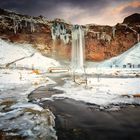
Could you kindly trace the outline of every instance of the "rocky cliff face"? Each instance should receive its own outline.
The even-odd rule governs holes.
[[[19,14],[1,9],[0,10],[0,38],[7,39],[13,42],[28,43],[32,44],[36,48],[43,54],[47,56],[51,56],[55,58],[66,59],[70,59],[71,53],[71,38],[72,24],[71,24],[59,19],[55,19],[54,21],[48,21],[45,17],[41,16],[37,17],[33,17]],[[86,60],[95,61],[99,61],[113,57],[118,55],[122,53],[130,48],[139,41],[140,27],[140,14],[134,14],[124,19],[124,22],[113,27],[109,26],[93,25],[92,24],[83,26],[85,33],[85,40]]]

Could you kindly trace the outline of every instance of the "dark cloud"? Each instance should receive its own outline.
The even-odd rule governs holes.
[[[102,17],[111,7],[128,2],[130,2],[133,0],[1,0],[3,1],[0,0],[1,5],[0,3],[1,8],[3,8],[16,11],[21,13],[23,14],[27,14],[35,16],[42,15],[50,19],[56,18],[56,17],[65,19],[71,21],[75,23],[89,23],[91,18],[91,22],[95,22],[96,24],[96,21],[100,22],[99,16],[100,17]]]
[[[32,14],[37,15],[38,13],[44,11],[42,10],[46,10],[46,15],[48,11],[49,14],[51,10],[52,11],[58,9],[58,7],[64,6],[68,6],[68,5],[72,7],[86,8],[86,9],[90,8],[97,9],[100,11],[100,8],[106,6],[108,4],[108,0],[85,0],[87,1],[79,0],[46,0],[48,1],[44,0],[24,0],[20,1],[16,0],[4,0],[3,2],[2,0],[1,6],[2,8],[11,9],[11,10],[13,9],[18,11],[19,12],[23,12],[28,13],[29,11],[31,15]],[[47,15],[50,16],[52,15]]]

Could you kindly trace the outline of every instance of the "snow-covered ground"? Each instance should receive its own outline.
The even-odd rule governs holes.
[[[108,106],[114,104],[120,105],[121,104],[140,104],[140,99],[137,97],[140,96],[140,43],[135,44],[132,48],[118,56],[102,62],[98,63],[87,63],[86,62],[87,66],[84,71],[84,72],[83,76],[82,74],[80,75],[84,77],[84,80],[87,76],[87,86],[77,85],[73,82],[70,80],[66,80],[66,84],[62,87],[57,87],[57,88],[65,91],[65,93],[57,95],[54,95],[53,98],[71,98],[79,101],[83,101],[87,103],[95,104],[101,106]],[[78,71],[77,69],[77,74],[81,72],[83,72],[83,71]]]
[[[47,72],[48,68],[57,66],[61,65],[57,61],[43,56],[29,44],[21,44],[11,43],[7,41],[0,39],[0,130],[10,132],[10,135],[19,135],[33,140],[38,139],[56,139],[56,134],[54,128],[55,123],[54,122],[55,117],[48,109],[44,109],[38,105],[33,103],[28,103],[28,96],[32,91],[41,86],[45,86],[46,85],[55,83],[44,74],[40,74],[43,72]]]
[[[85,70],[87,74],[96,75],[94,78],[89,78],[87,79],[88,83],[87,86],[92,88],[86,89],[80,86],[75,88],[75,86],[70,87],[70,90],[65,90],[67,92],[62,95],[57,95],[60,96],[67,97],[82,101],[89,103],[98,104],[96,105],[106,106],[112,104],[140,104],[140,100],[139,98],[135,98],[136,96],[134,95],[140,96],[140,47],[140,43],[135,44],[132,48],[118,56],[102,62],[100,63],[96,63],[90,64],[90,67],[87,67]],[[105,78],[100,78],[100,77],[104,77]],[[109,78],[106,77],[111,77]],[[66,86],[67,88],[67,83]],[[79,92],[76,91],[81,91]],[[64,88],[65,89],[65,85]]]
[[[40,71],[46,72],[50,67],[56,67],[60,66],[59,62],[50,58],[45,57],[40,54],[37,50],[33,49],[31,45],[27,44],[17,44],[6,41],[0,39],[0,79],[0,130],[9,131],[14,132],[22,136],[27,136],[33,139],[56,139],[55,129],[53,129],[54,123],[54,116],[48,109],[44,109],[38,105],[28,102],[28,95],[35,89],[43,85],[54,84],[54,81],[48,78],[47,75],[41,73]],[[139,53],[140,44],[138,44],[130,50],[115,58],[106,61],[100,64],[96,64],[96,66],[88,67],[84,71],[90,75],[84,75],[80,76],[85,79],[87,76],[87,84],[78,84],[72,81],[74,79],[65,79],[64,77],[65,83],[62,87],[58,86],[54,88],[62,90],[65,92],[62,94],[52,95],[51,99],[70,98],[75,100],[98,105],[103,108],[107,106],[113,105],[128,104],[140,104],[140,78],[137,78],[140,76],[140,72],[139,68],[121,68],[127,62],[138,65],[140,57],[138,51]],[[120,64],[119,68],[111,68],[111,66]],[[111,78],[104,77],[108,74]],[[100,75],[103,75],[101,79]]]
[[[56,67],[60,66],[59,62],[57,62],[57,61],[47,57],[41,55],[37,50],[33,49],[32,45],[28,44],[21,44],[11,43],[7,41],[0,39],[0,66],[3,67],[17,68],[28,69],[36,69],[47,72],[48,68],[51,67]]]
[[[100,76],[101,75],[116,77],[140,77],[140,68],[132,68],[134,69],[128,68],[111,68],[107,67],[109,68],[99,67],[94,68],[96,67],[89,67],[87,68],[86,69],[86,74],[90,74],[92,75],[96,74]]]
[[[87,80],[87,85],[79,85],[77,84],[71,80],[66,80],[66,83],[61,87],[56,87],[56,89],[59,89],[64,91],[66,91],[62,94],[53,95],[52,98],[55,99],[70,98],[75,100],[82,101],[88,103],[95,104],[101,106],[108,106],[114,104],[114,105],[125,104],[140,104],[140,99],[138,98],[136,98],[132,95],[140,95],[140,78],[101,78],[89,77]]]
[[[117,76],[130,76],[134,77],[136,76],[140,76],[140,43],[138,43],[135,45],[130,49],[118,56],[101,62],[88,62],[86,63],[86,67],[85,69],[86,73],[91,74],[97,74]]]
[[[55,118],[51,112],[47,109],[43,109],[43,108],[36,104],[30,103],[28,101],[28,96],[32,91],[38,87],[47,85],[48,84],[53,84],[55,83],[44,75],[37,74],[32,71],[23,70],[19,70],[1,69],[0,72],[0,130],[6,131],[7,132],[14,132],[13,135],[18,134],[16,135],[25,136],[30,139],[48,139],[53,138],[51,139],[56,139],[55,131],[53,128],[55,123],[54,122],[54,118]]]
[[[25,57],[29,57],[31,55],[35,53],[35,51],[31,46],[30,44],[21,44],[11,43],[7,41],[5,41],[1,39],[0,40],[0,65],[3,66],[7,64],[8,63],[14,62],[16,60],[21,59]]]
[[[117,67],[121,68],[125,67],[127,68],[131,68],[135,67],[133,68],[138,68],[138,64],[140,69],[140,43],[138,43],[135,45],[130,49],[118,56],[102,62],[98,64],[98,67],[108,67],[106,68],[111,67]]]

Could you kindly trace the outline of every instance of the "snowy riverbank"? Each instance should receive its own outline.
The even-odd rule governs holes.
[[[140,100],[138,96],[139,94],[140,96],[140,78],[101,78],[89,77],[87,80],[87,85],[83,84],[79,85],[74,82],[70,79],[65,79],[65,83],[66,82],[62,87],[54,87],[57,89],[62,90],[65,92],[63,94],[59,94],[55,95],[52,96],[52,99],[57,99],[68,98],[73,99],[78,101],[82,101],[88,103],[99,105],[99,106],[104,107],[111,105],[118,105],[119,107],[119,104],[140,104]]]
[[[29,93],[38,87],[43,86],[50,85],[48,84],[53,84],[55,83],[44,75],[37,74],[32,71],[23,70],[19,70],[1,69],[0,72],[0,130],[7,132],[7,135],[20,135],[21,137],[25,137],[31,139],[50,139],[48,138],[56,139],[56,136],[54,128],[55,124],[54,120],[55,118],[53,114],[47,109],[44,109],[38,105],[33,103],[29,103],[28,101],[28,97]]]

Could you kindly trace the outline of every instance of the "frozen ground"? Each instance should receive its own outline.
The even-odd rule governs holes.
[[[69,79],[65,79],[66,83],[61,87],[56,87],[56,89],[59,89],[64,91],[66,91],[62,94],[53,95],[52,98],[55,99],[70,98],[75,100],[98,105],[102,107],[106,107],[111,105],[130,104],[140,104],[140,100],[138,96],[140,96],[140,78],[96,78],[88,77],[87,80],[87,85],[83,84],[77,84],[71,80]]]
[[[52,113],[47,109],[43,109],[43,108],[36,104],[30,103],[28,101],[28,94],[36,88],[40,86],[49,84],[53,84],[55,83],[44,75],[37,74],[32,72],[33,71],[2,69],[0,71],[0,130],[8,132],[10,132],[10,135],[19,135],[23,137],[26,137],[30,139],[48,139],[53,138],[51,139],[56,139],[55,131],[53,128],[55,124],[54,121],[54,117]]]

